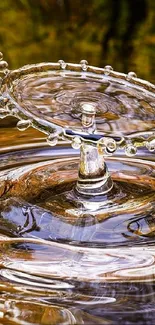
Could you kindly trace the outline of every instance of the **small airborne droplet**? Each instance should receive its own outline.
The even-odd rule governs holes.
[[[0,63],[0,69],[6,69],[8,67],[8,63],[5,61],[1,60]]]
[[[117,148],[116,141],[115,140],[111,138],[112,139],[107,139],[105,143],[106,147],[106,151],[110,153],[114,153],[115,152]]]
[[[149,138],[146,142],[146,148],[151,152],[155,151],[155,136],[153,136]]]
[[[107,64],[104,68],[104,73],[105,75],[109,75],[113,70],[112,66],[108,65]]]
[[[135,146],[132,144],[128,144],[125,149],[125,154],[130,157],[135,156],[137,152],[137,150],[136,146]]]
[[[73,138],[71,145],[73,149],[79,149],[81,146],[81,141],[80,137],[77,136]]]
[[[81,60],[80,62],[82,70],[85,71],[87,71],[88,67],[88,62],[85,60]]]
[[[126,77],[127,82],[128,81],[132,80],[132,78],[137,78],[137,76],[135,72],[129,72]]]
[[[66,69],[67,63],[66,64],[63,60],[59,60],[58,62],[60,65],[61,69],[64,69],[62,70]]]
[[[86,103],[82,105],[82,125],[87,128],[88,128],[94,125],[95,121],[95,114],[96,112],[95,105],[88,103]]]
[[[30,127],[31,125],[31,121],[29,120],[22,120],[18,121],[17,125],[17,129],[20,131],[24,131]]]
[[[52,146],[56,146],[58,142],[58,138],[57,135],[53,134],[50,134],[46,140],[49,145]]]

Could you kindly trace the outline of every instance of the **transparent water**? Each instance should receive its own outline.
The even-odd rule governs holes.
[[[95,103],[97,110],[97,120],[98,134],[103,133],[121,136],[125,134],[125,141],[136,139],[140,134],[143,138],[138,146],[137,156],[126,157],[121,147],[114,156],[106,157],[106,162],[115,185],[112,191],[102,198],[101,205],[90,198],[76,196],[74,188],[78,175],[79,152],[71,148],[69,144],[60,142],[56,147],[50,148],[42,135],[31,129],[23,134],[16,130],[11,133],[5,128],[1,131],[3,137],[5,131],[9,138],[2,144],[0,154],[0,247],[1,251],[0,264],[1,309],[0,314],[1,324],[111,324],[153,324],[155,311],[154,306],[154,255],[155,185],[154,154],[143,145],[144,139],[154,132],[154,93],[146,89],[142,91],[138,86],[132,87],[128,80],[121,83],[113,81],[106,77],[109,82],[85,80],[81,77],[67,76],[67,84],[61,75],[50,74],[45,77],[42,72],[36,79],[36,75],[26,76],[14,81],[9,93],[22,107],[24,116],[33,113],[33,124],[39,117],[39,128],[42,128],[46,116],[46,127],[51,129],[51,123],[57,120],[58,125],[65,123],[70,130],[80,131],[81,103]],[[14,111],[12,115],[18,116],[20,112]]]

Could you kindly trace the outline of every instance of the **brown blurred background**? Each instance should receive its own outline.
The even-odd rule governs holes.
[[[0,49],[4,54],[4,59],[8,61],[11,69],[16,68],[28,63],[48,61],[57,61],[61,59],[72,62],[78,62],[82,59],[87,59],[91,65],[104,66],[106,63],[112,65],[115,70],[126,72],[133,70],[141,77],[154,82],[155,62],[155,0],[2,0],[0,3]]]
[[[155,0],[0,0],[0,49],[4,54],[4,58],[9,64],[10,69],[18,68],[26,64],[47,61],[52,61],[56,62],[60,59],[70,62],[74,62],[78,63],[81,59],[86,59],[90,64],[103,67],[107,64],[112,65],[115,70],[124,72],[135,71],[138,76],[155,83]],[[10,117],[0,120],[0,147],[4,148],[9,145],[21,145],[39,140],[44,137],[42,133],[31,128],[22,133],[16,129],[17,119]]]

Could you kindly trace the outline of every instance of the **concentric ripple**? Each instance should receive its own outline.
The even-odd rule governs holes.
[[[140,159],[127,159],[119,157],[117,158],[108,158],[107,163],[114,182],[114,189],[106,195],[97,197],[95,200],[84,196],[79,196],[74,190],[75,183],[77,179],[77,174],[79,158],[75,157],[71,158],[67,158],[68,153],[76,151],[65,148],[63,157],[61,150],[52,149],[53,159],[48,161],[47,152],[44,158],[46,161],[39,162],[39,157],[35,157],[35,163],[32,163],[32,157],[30,157],[30,165],[27,155],[25,166],[22,159],[22,166],[13,163],[12,168],[8,160],[9,165],[4,168],[3,159],[1,161],[2,169],[0,173],[0,188],[1,232],[13,236],[24,236],[42,238],[53,241],[67,242],[73,245],[86,245],[98,247],[109,245],[139,244],[147,241],[151,241],[154,235],[155,205],[155,185],[154,162]]]
[[[69,147],[57,147],[50,149],[42,143],[38,146],[15,146],[15,151],[6,148],[1,152],[0,167],[0,234],[0,249],[1,253],[0,264],[0,290],[1,294],[0,305],[0,320],[1,324],[55,325],[60,324],[84,324],[88,325],[105,324],[123,325],[127,323],[140,325],[145,324],[150,325],[154,318],[154,269],[155,254],[154,247],[154,219],[155,215],[154,204],[154,158],[150,156],[149,160],[118,157],[108,158],[107,163],[115,183],[115,200],[109,196],[107,210],[94,216],[92,209],[91,202],[87,202],[87,210],[90,203],[91,213],[86,215],[82,208],[83,217],[70,213],[66,214],[67,206],[61,208],[60,194],[64,195],[66,188],[70,199],[70,205],[75,195],[73,188],[77,177],[78,153]],[[81,201],[80,206],[74,205],[74,212],[81,209],[83,203]]]

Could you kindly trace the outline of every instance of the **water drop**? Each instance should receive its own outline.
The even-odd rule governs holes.
[[[0,69],[2,69],[2,70],[7,68],[8,67],[8,63],[5,61],[1,60],[0,63]]]
[[[73,147],[71,148],[78,149],[81,147],[81,141],[80,137],[77,136],[73,138],[71,146]]]
[[[113,72],[113,70],[112,66],[108,65],[107,64],[104,68],[104,73],[105,75],[109,75],[112,70]]]
[[[66,69],[67,63],[66,64],[63,60],[59,60],[58,62],[60,65],[61,69]]]
[[[110,155],[116,151],[117,147],[116,141],[112,138],[110,138],[104,137],[100,139],[98,143],[103,147],[105,154]]]
[[[135,156],[137,152],[137,150],[136,146],[135,146],[132,144],[128,144],[127,146],[126,144],[125,153],[126,155],[130,157]]]
[[[132,78],[137,78],[137,76],[135,72],[129,72],[126,77],[127,82],[128,81],[132,80]]]
[[[0,96],[0,109],[6,106],[7,101],[8,103],[8,98],[6,97]]]
[[[151,152],[155,151],[155,136],[153,136],[149,138],[146,142],[146,148]]]
[[[30,127],[31,123],[31,121],[29,120],[22,120],[18,121],[17,125],[17,129],[20,131],[24,131]]]
[[[52,146],[56,146],[58,141],[58,137],[57,134],[53,133],[55,134],[50,134],[47,139],[48,140],[46,140],[49,145]]]
[[[82,104],[82,125],[87,128],[94,125],[95,121],[95,116],[96,110],[94,105],[89,103],[84,103],[86,104]]]
[[[85,60],[81,60],[80,62],[82,70],[85,71],[87,71],[88,67],[88,62]]]
[[[4,59],[3,58],[3,54],[4,53],[0,52],[0,60]]]
[[[111,139],[106,139],[105,143],[106,149],[107,152],[110,153],[114,153],[115,152],[117,148],[116,141],[114,139],[110,138]]]

